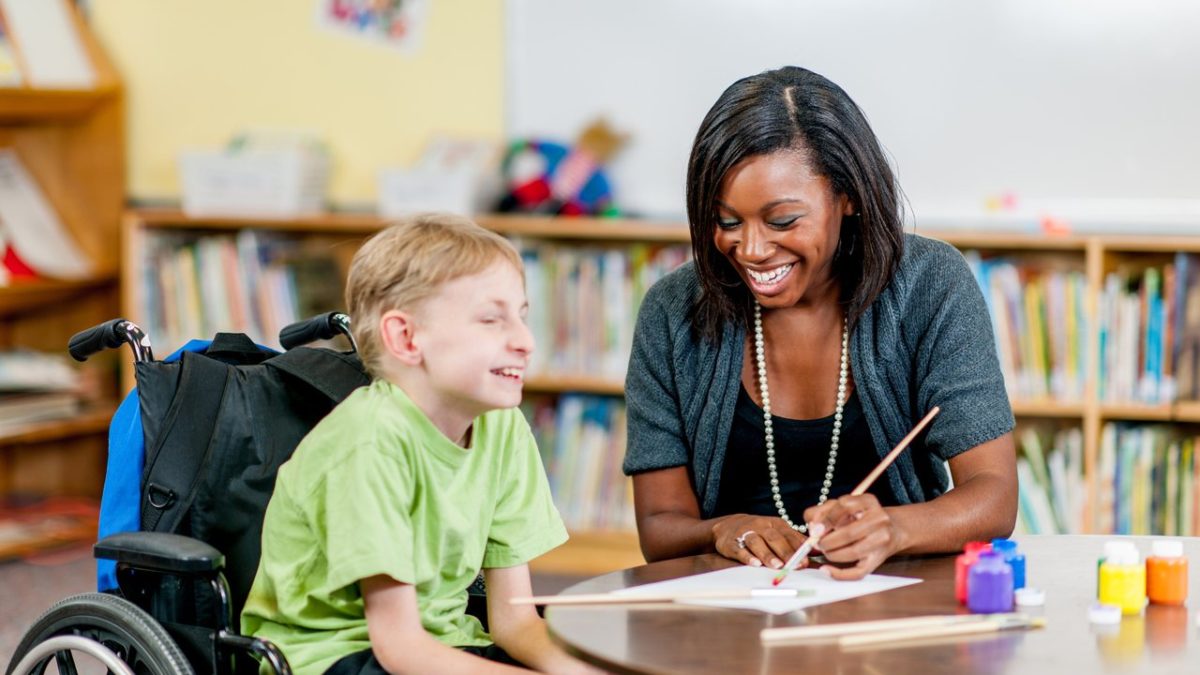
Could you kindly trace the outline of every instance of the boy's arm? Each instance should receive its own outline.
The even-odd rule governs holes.
[[[383,574],[359,581],[363,596],[370,642],[376,658],[384,669],[394,675],[404,675],[410,673],[438,673],[446,675],[470,674],[503,675],[529,672],[522,669],[490,661],[443,644],[428,634],[421,623],[415,589],[412,585],[400,583]]]
[[[524,564],[512,567],[484,569],[487,592],[488,621],[491,634],[496,644],[517,660],[542,672],[562,674],[572,673],[585,674],[600,674],[604,672],[571,657],[550,639],[544,622],[532,605],[512,605],[511,598],[533,596],[528,566]]]

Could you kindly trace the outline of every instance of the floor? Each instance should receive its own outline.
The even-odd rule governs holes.
[[[28,560],[0,563],[0,658],[5,670],[25,630],[47,609],[58,600],[71,595],[95,590],[95,563],[91,556],[91,546],[86,546]],[[580,580],[573,577],[535,575],[533,580],[535,594],[553,594]]]

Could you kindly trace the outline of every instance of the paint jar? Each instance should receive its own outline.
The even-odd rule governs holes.
[[[1099,601],[1104,604],[1115,605],[1121,607],[1122,613],[1127,616],[1140,614],[1146,605],[1146,567],[1141,562],[1137,548],[1130,546],[1111,549],[1100,567],[1099,576]]]
[[[1131,541],[1123,540],[1109,540],[1104,543],[1104,552],[1101,557],[1097,560],[1096,569],[1096,594],[1098,599],[1100,592],[1100,569],[1103,564],[1115,551],[1119,551],[1123,549],[1137,549]]]
[[[1026,573],[1026,557],[1018,551],[1017,542],[1010,539],[998,538],[991,541],[992,549],[1002,554],[1005,560],[1013,569],[1014,590],[1025,587]]]
[[[1178,540],[1159,540],[1152,543],[1152,555],[1146,559],[1146,574],[1147,594],[1151,603],[1166,605],[1183,605],[1186,601],[1188,589],[1188,562],[1183,550],[1183,543]]]
[[[977,561],[970,568],[968,575],[968,609],[974,613],[988,613],[1011,612],[1013,608],[1014,595],[1012,567],[1004,560],[1002,554],[994,551],[981,551]]]
[[[964,552],[957,557],[955,563],[955,597],[960,605],[966,605],[968,596],[967,588],[968,582],[968,573],[971,566],[977,561],[979,553],[989,547],[987,543],[979,541],[967,542],[964,548]]]

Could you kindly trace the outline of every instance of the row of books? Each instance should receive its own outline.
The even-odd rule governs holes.
[[[568,528],[574,530],[633,530],[635,526],[631,482],[623,473],[621,467],[625,455],[626,411],[623,400],[615,397],[568,394],[557,398],[529,401],[523,406],[539,445],[554,500]]]
[[[243,332],[261,344],[277,348],[279,331],[285,326],[309,315],[341,308],[341,273],[328,251],[313,249],[310,242],[244,228],[235,234],[195,236],[184,233],[154,233],[148,237],[143,267],[143,318],[152,341],[165,355],[193,338],[210,338],[217,332]]]
[[[1084,478],[1083,441],[1082,429],[1069,427],[1049,434],[1036,427],[1022,427],[1018,434],[1019,455],[1017,459],[1018,487],[1018,517],[1016,527],[1017,532],[1033,534],[1056,534],[1085,532],[1086,483]]]
[[[69,365],[65,356],[28,350],[0,351],[0,433],[6,433],[32,423],[67,418],[79,412],[86,397],[95,397],[95,392],[89,392],[87,373]]]
[[[1135,401],[1152,404],[1169,402],[1178,399],[1195,400],[1200,396],[1200,306],[1200,259],[1196,255],[1178,252],[1171,262],[1138,270],[1117,270],[1107,274],[1098,305],[1098,321],[1100,353],[1099,398],[1105,401]]]
[[[1086,277],[1082,272],[1074,270],[1045,269],[1032,262],[1005,258],[983,259],[977,252],[969,251],[964,254],[982,291],[993,323],[997,352],[1009,395],[1012,399],[1033,400],[1049,398],[1072,401],[1082,400],[1087,381],[1087,339],[1089,324]]]
[[[530,365],[530,374],[588,374],[617,379],[623,378],[628,361],[636,317],[642,299],[652,283],[690,258],[690,249],[685,245],[632,244],[618,247],[583,247],[531,241],[518,242],[526,268],[526,286],[530,305],[529,323],[538,345]]]
[[[1168,426],[1109,423],[1102,428],[1098,462],[1097,531],[1117,534],[1191,536],[1200,536],[1200,467],[1195,450],[1200,437],[1182,435],[1179,430]]]

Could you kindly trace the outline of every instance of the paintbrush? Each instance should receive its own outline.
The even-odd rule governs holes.
[[[898,642],[909,642],[915,640],[941,639],[967,635],[1022,629],[1034,629],[1044,627],[1047,623],[1045,618],[1006,614],[999,618],[988,618],[981,621],[942,625],[919,626],[906,629],[844,636],[837,639],[840,647],[859,647]]]

